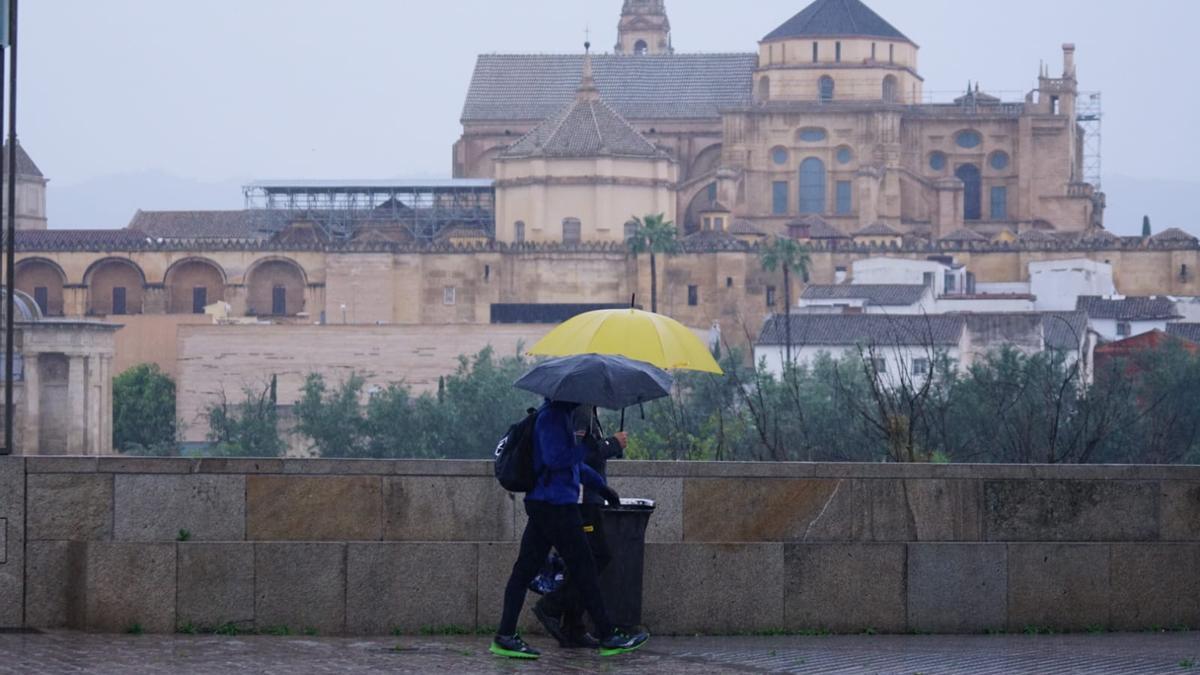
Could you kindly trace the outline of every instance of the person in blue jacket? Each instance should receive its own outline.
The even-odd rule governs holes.
[[[619,497],[608,486],[603,477],[584,463],[586,448],[576,434],[572,417],[579,404],[560,401],[548,401],[538,410],[534,435],[534,465],[537,481],[534,489],[526,495],[524,504],[528,519],[521,541],[518,557],[505,588],[502,619],[497,633],[490,647],[491,653],[512,658],[537,659],[541,653],[527,644],[517,633],[517,624],[528,587],[546,560],[552,547],[559,552],[600,637],[600,652],[604,657],[629,652],[642,646],[649,637],[644,631],[630,635],[612,625],[606,613],[600,589],[596,564],[584,532],[584,524],[580,509],[581,484],[602,495],[608,503],[619,504]]]

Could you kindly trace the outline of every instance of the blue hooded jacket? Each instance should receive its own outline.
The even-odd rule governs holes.
[[[535,488],[526,495],[526,500],[547,502],[556,505],[570,505],[579,503],[581,482],[594,490],[606,488],[605,479],[584,463],[587,447],[581,443],[575,434],[572,416],[577,404],[557,401],[547,401],[539,410],[535,425],[534,467],[537,477]]]

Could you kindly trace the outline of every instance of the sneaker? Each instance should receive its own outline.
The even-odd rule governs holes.
[[[631,635],[620,629],[614,629],[612,633],[600,642],[600,656],[612,656],[631,652],[641,647],[649,639],[649,634],[645,632],[637,632]]]
[[[498,656],[517,659],[538,659],[541,654],[538,650],[525,643],[519,635],[507,636],[496,635],[488,651]]]
[[[557,640],[560,646],[566,647],[569,643],[568,637],[562,628],[561,618],[550,615],[540,600],[533,607],[533,613],[545,629],[550,636]]]

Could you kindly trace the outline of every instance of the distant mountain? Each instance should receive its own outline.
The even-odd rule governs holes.
[[[177,210],[238,209],[243,207],[242,185],[250,181],[235,179],[212,183],[185,178],[158,171],[144,171],[135,173],[105,176],[70,185],[58,185],[52,179],[47,189],[47,207],[49,224],[52,229],[112,229],[126,227],[137,210]]]
[[[1118,235],[1141,235],[1143,215],[1150,215],[1153,233],[1157,233],[1172,227],[1177,227],[1191,233],[1200,235],[1200,214],[1195,205],[1200,193],[1200,183],[1179,181],[1152,180],[1117,175],[1106,177],[1104,187],[1107,197],[1107,207],[1105,215],[1105,227]]]

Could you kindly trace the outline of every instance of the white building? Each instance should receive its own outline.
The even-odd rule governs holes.
[[[1061,260],[1033,262],[1028,264],[1029,280],[1028,292],[1035,297],[1035,308],[1039,311],[1071,311],[1076,309],[1078,298],[1082,296],[1112,296],[1117,293],[1113,278],[1113,270],[1111,264],[1082,259]]]
[[[1175,301],[1170,298],[1161,296],[1149,297],[1110,297],[1082,296],[1077,299],[1076,309],[1087,314],[1091,330],[1095,331],[1104,341],[1116,341],[1150,332],[1155,330],[1166,331],[1169,323],[1183,318],[1177,310]]]

